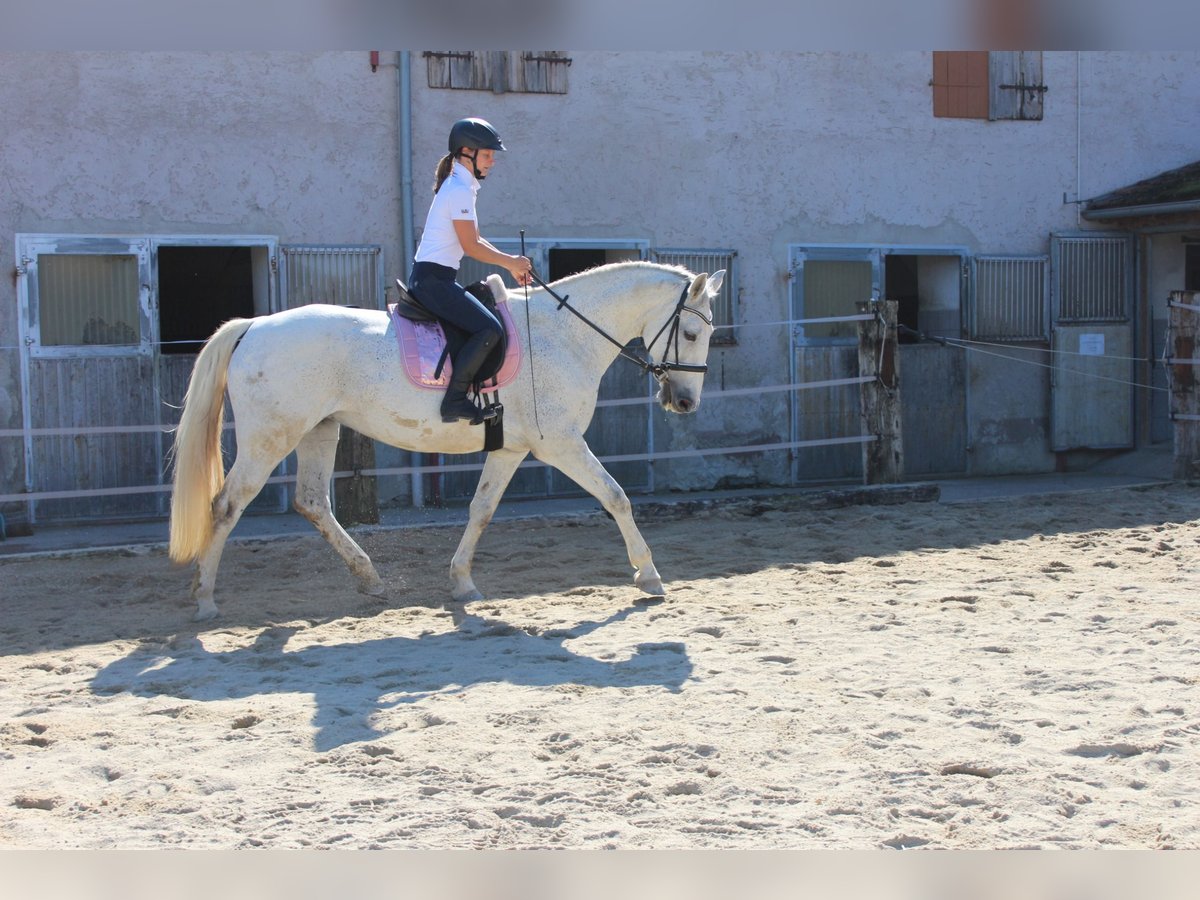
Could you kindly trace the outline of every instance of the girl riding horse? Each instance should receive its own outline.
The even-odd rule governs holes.
[[[483,421],[479,409],[466,397],[476,375],[504,333],[503,325],[493,313],[455,281],[463,255],[507,269],[521,286],[530,282],[531,264],[528,258],[504,253],[480,236],[476,212],[476,194],[494,164],[496,151],[506,150],[496,130],[482,118],[465,118],[453,124],[448,141],[449,151],[438,163],[433,197],[408,283],[410,293],[428,310],[472,335],[453,361],[451,379],[440,409],[443,423],[465,419],[476,425]]]

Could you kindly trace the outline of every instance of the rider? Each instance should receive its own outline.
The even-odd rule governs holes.
[[[449,153],[438,162],[433,196],[409,281],[410,292],[433,313],[472,335],[453,361],[451,379],[440,409],[444,423],[464,419],[480,424],[479,410],[466,396],[477,372],[504,334],[502,325],[494,314],[456,282],[457,270],[464,255],[506,268],[521,286],[530,282],[531,264],[529,258],[505,254],[479,235],[475,198],[481,183],[494,164],[496,151],[505,150],[497,131],[481,118],[465,118],[454,123],[449,136]]]

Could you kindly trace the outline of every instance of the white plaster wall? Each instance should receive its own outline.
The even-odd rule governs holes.
[[[387,263],[397,259],[399,243],[399,180],[396,66],[371,71],[366,51],[349,53],[0,53],[0,105],[6,124],[0,131],[0,270],[14,271],[14,234],[21,232],[149,234],[275,234],[281,242],[382,243]],[[0,279],[0,428],[20,427],[15,281]],[[0,494],[22,484],[19,439],[0,439]]]
[[[973,253],[1046,254],[1050,232],[1088,229],[1073,203],[1196,159],[1200,129],[1200,53],[1044,53],[1045,107],[1043,120],[1034,122],[936,119],[932,114],[930,53],[709,52],[571,52],[570,91],[565,97],[428,90],[420,55],[414,59],[415,158],[420,176],[441,156],[449,123],[463,115],[482,115],[499,127],[510,150],[479,195],[483,233],[514,237],[522,227],[532,236],[645,238],[653,245],[731,247],[740,253],[742,345],[714,352],[709,383],[748,386],[786,383],[787,328],[754,326],[788,318],[787,245],[797,243],[963,246]],[[785,395],[709,404],[693,419],[672,422],[670,450],[702,441],[750,443],[788,440]],[[1022,469],[1053,464],[1038,430],[1048,417],[1046,390],[1034,374],[996,422],[978,420],[982,445],[1008,441],[1007,421],[1022,421],[1012,445],[990,457],[983,446],[975,455],[985,470],[1011,465],[1014,453],[1031,455]],[[787,461],[779,453],[719,463],[746,477],[783,478]],[[668,466],[674,483],[711,481],[716,460]],[[1015,380],[1000,374],[995,385],[975,377],[973,390],[992,393]],[[418,204],[418,219],[427,205],[427,192]]]
[[[443,152],[449,123],[463,115],[482,115],[497,124],[510,148],[479,196],[484,235],[647,239],[652,245],[733,248],[739,253],[741,344],[714,352],[710,384],[737,387],[778,384],[788,377],[787,329],[761,325],[788,318],[787,245],[821,243],[964,246],[973,253],[1043,253],[1050,231],[1090,227],[1064,199],[1086,198],[1196,159],[1200,119],[1200,54],[1192,52],[1045,53],[1045,118],[1038,122],[986,122],[932,117],[930,53],[702,52],[572,52],[567,95],[499,94],[428,89],[420,51],[412,52],[416,225],[424,220],[433,165]],[[381,243],[389,275],[399,273],[399,180],[395,54],[382,53],[383,68],[372,74],[365,53],[0,53],[0,107],[7,115],[0,137],[0,267],[12,272],[14,232],[267,233],[285,242]],[[788,439],[786,394],[707,404],[699,416],[675,421],[664,450],[703,441],[751,443]],[[0,279],[0,349],[1,427],[18,425],[14,281]],[[700,487],[722,468],[745,478],[782,479],[787,469],[783,454],[675,465],[671,475]],[[1028,397],[1005,415],[1044,417],[1044,398]]]

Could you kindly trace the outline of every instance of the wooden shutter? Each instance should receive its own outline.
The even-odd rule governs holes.
[[[993,120],[1041,120],[1043,116],[1043,96],[1047,89],[1043,82],[1042,71],[1042,53],[1038,51],[1010,51],[989,53],[990,91],[989,118]]]
[[[432,88],[493,91],[493,93],[516,92],[551,93],[567,94],[567,70],[573,61],[562,51],[424,51],[427,67],[428,84]]]
[[[935,117],[974,118],[989,118],[989,53],[985,51],[933,51],[933,110]]]

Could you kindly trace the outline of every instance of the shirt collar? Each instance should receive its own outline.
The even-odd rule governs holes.
[[[481,185],[478,179],[476,179],[472,171],[463,164],[455,160],[453,168],[453,172],[454,176],[464,181],[474,192],[478,192]]]

